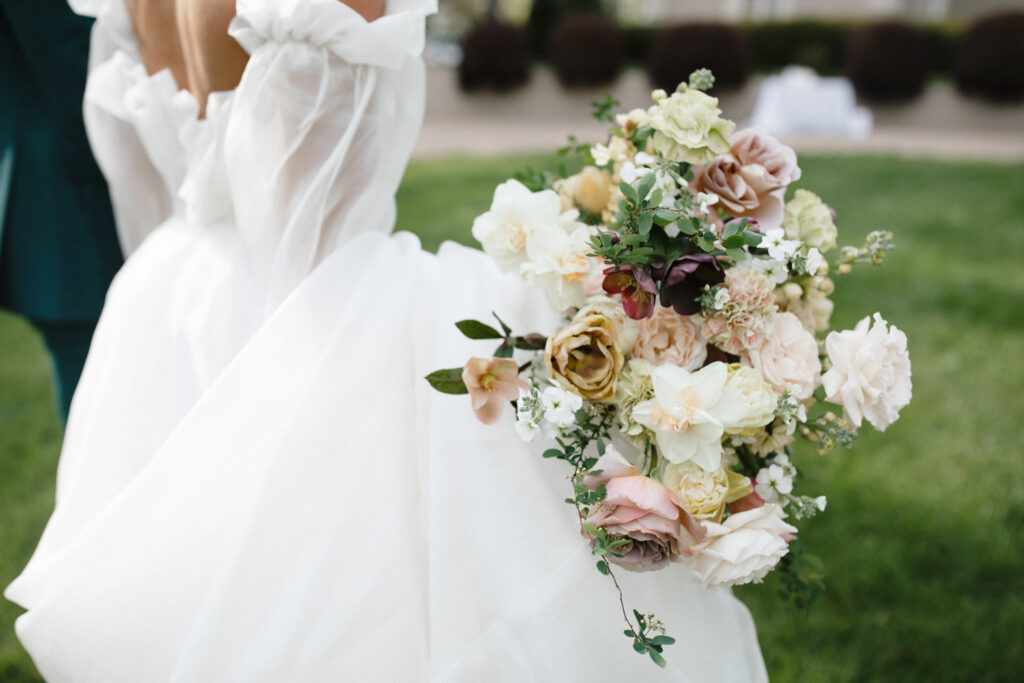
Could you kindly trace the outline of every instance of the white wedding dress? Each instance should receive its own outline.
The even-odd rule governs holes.
[[[490,351],[489,343],[465,341],[451,323],[497,310],[520,330],[551,329],[547,303],[476,251],[449,244],[430,256],[410,234],[389,235],[395,216],[393,196],[419,128],[424,102],[423,23],[434,2],[389,0],[386,16],[369,24],[338,0],[239,0],[231,32],[252,56],[237,90],[212,96],[205,120],[168,72],[146,75],[122,0],[76,0],[76,10],[98,16],[85,109],[91,141],[110,184],[123,242],[135,250],[112,286],[70,415],[58,476],[56,508],[32,561],[5,595],[27,609],[16,630],[46,680],[109,683],[275,681],[754,681],[767,679],[749,612],[728,591],[703,589],[682,566],[643,576],[619,572],[629,607],[657,613],[678,643],[668,648],[665,671],[631,650],[612,582],[598,574],[575,521],[563,468],[536,455],[544,445],[520,443],[509,423],[489,428],[475,421],[467,398],[435,394],[422,377]]]

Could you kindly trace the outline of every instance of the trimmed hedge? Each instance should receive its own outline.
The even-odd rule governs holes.
[[[903,22],[887,21],[861,27],[851,38],[847,54],[846,75],[853,83],[858,95],[870,99],[888,101],[899,101],[912,99],[922,92],[931,71],[930,49],[927,34],[919,27]]]
[[[534,0],[530,10],[527,26],[531,54],[536,58],[542,59],[546,56],[550,34],[565,17],[572,14],[593,14],[599,16],[603,14],[602,0]]]
[[[562,84],[568,87],[604,86],[614,81],[623,67],[623,53],[621,32],[615,22],[592,14],[573,14],[565,17],[549,35],[547,55],[555,72]]]
[[[751,45],[754,63],[759,71],[777,71],[789,65],[800,65],[812,68],[820,74],[834,75],[843,73],[848,42],[856,27],[848,23],[800,20],[791,22],[749,24],[743,27]]]
[[[733,25],[714,23],[692,23],[667,29],[658,34],[652,45],[649,60],[649,74],[653,85],[671,92],[695,70],[701,68],[711,69],[715,76],[716,88],[728,89],[742,86],[749,75],[751,68],[750,49],[745,35]]]
[[[528,48],[528,37],[525,29],[493,20],[486,20],[473,28],[466,36],[463,42],[463,58],[459,68],[459,82],[462,89],[468,92],[486,89],[502,92],[512,90],[526,83],[529,79],[531,71],[531,61]]]
[[[958,45],[955,59],[954,78],[960,91],[997,102],[1012,102],[1024,100],[1024,12],[1011,11],[991,15],[976,22],[962,37]]]

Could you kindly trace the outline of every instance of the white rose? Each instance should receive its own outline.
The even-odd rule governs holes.
[[[783,393],[788,387],[796,399],[801,400],[809,398],[818,384],[821,370],[817,343],[813,335],[807,331],[797,316],[791,313],[785,312],[774,315],[773,331],[760,347],[749,352],[750,361],[763,377],[777,392]]]
[[[783,534],[795,534],[797,529],[783,521],[784,514],[778,505],[767,504],[760,507],[731,515],[723,524],[705,521],[703,525],[708,535],[699,543],[691,547],[691,570],[705,585],[728,586],[761,581],[788,551],[788,544]]]
[[[709,471],[705,470],[691,461],[666,465],[662,478],[663,483],[678,496],[690,513],[699,517],[714,516],[722,507],[729,491],[729,481],[725,468]]]
[[[582,306],[586,300],[585,281],[601,268],[601,263],[586,256],[592,249],[589,244],[593,229],[577,222],[573,232],[568,232],[559,225],[550,223],[533,227],[528,231],[526,243],[526,260],[520,265],[520,273],[525,280],[545,293],[554,308],[558,310]]]
[[[547,228],[567,233],[578,228],[577,211],[563,211],[560,198],[554,191],[549,190],[533,193],[517,180],[509,180],[496,187],[490,209],[475,219],[472,228],[472,234],[503,271],[517,271],[527,259],[527,244],[530,237],[535,231]]]
[[[906,335],[894,326],[890,328],[879,313],[875,313],[873,326],[867,316],[861,320],[854,329],[830,333],[826,339],[826,350],[833,366],[821,377],[827,400],[842,405],[846,421],[859,428],[865,418],[879,431],[883,431],[898,418],[898,411],[908,404],[912,396],[911,371]]]
[[[726,433],[750,436],[761,430],[764,426],[773,421],[778,398],[757,370],[732,363],[719,400],[711,412],[722,422]]]

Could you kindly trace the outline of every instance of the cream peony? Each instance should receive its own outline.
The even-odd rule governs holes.
[[[803,189],[797,189],[793,197],[785,206],[782,226],[788,239],[800,240],[806,247],[825,251],[836,246],[837,230],[830,210],[815,193]]]
[[[736,127],[733,122],[720,118],[721,111],[718,107],[718,100],[698,90],[687,88],[659,101],[648,110],[647,124],[655,130],[652,140],[653,149],[667,159],[695,163],[704,163],[729,150],[728,137]]]
[[[877,430],[883,431],[898,418],[898,411],[908,404],[912,396],[911,371],[906,335],[894,326],[890,328],[879,313],[874,313],[874,325],[867,316],[860,321],[854,329],[830,333],[826,339],[826,351],[833,366],[821,377],[827,400],[842,405],[846,421],[859,428],[866,418]]]
[[[703,540],[690,548],[691,571],[706,585],[715,586],[730,586],[761,581],[788,551],[788,546],[785,536],[796,533],[797,529],[783,521],[785,515],[778,504],[768,504],[733,514],[721,524],[703,522],[707,535]]]
[[[567,233],[578,229],[578,211],[562,211],[561,201],[554,191],[549,190],[533,193],[517,180],[509,180],[499,185],[495,190],[490,209],[475,219],[472,228],[472,234],[481,244],[485,253],[492,257],[503,271],[517,271],[527,260],[527,244],[530,237],[538,231],[546,232],[553,229],[558,232]]]
[[[788,388],[796,399],[803,400],[811,397],[820,380],[821,366],[818,354],[818,344],[814,337],[803,325],[798,317],[792,313],[785,312],[775,314],[772,326],[772,333],[759,348],[749,350],[749,359],[765,380],[780,394]]]
[[[700,334],[699,325],[694,323],[690,317],[678,315],[673,309],[658,306],[651,317],[638,321],[638,334],[632,350],[633,357],[646,360],[655,365],[670,363],[691,371],[698,369],[702,366],[707,356],[707,345]]]
[[[714,411],[716,416],[722,424],[726,433],[747,436],[752,435],[774,420],[778,397],[757,370],[737,364],[730,364],[720,400]]]

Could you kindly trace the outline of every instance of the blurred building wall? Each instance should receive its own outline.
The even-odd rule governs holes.
[[[703,0],[618,0],[618,11],[621,20],[628,23],[651,24],[673,21],[713,20],[718,21],[769,20],[787,20],[801,18],[867,19],[871,18],[894,17],[912,20],[931,21],[970,19],[1002,9],[1024,9],[1024,0],[754,0],[722,0],[718,2]]]

